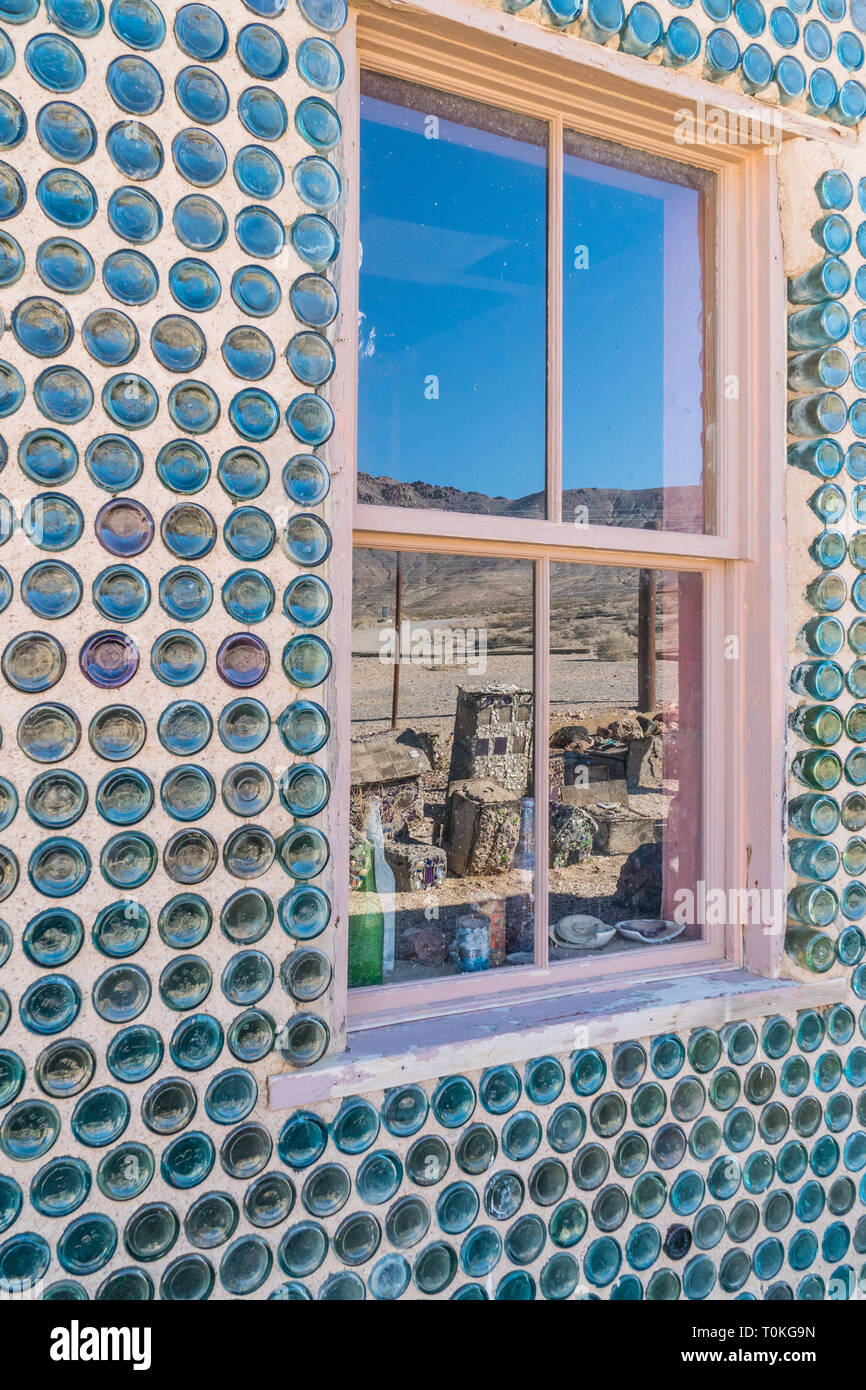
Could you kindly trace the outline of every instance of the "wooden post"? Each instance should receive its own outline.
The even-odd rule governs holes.
[[[638,712],[650,714],[654,711],[656,704],[656,621],[657,571],[641,569],[639,573],[638,614]]]
[[[394,616],[395,632],[395,660],[393,682],[391,726],[392,730],[396,729],[398,721],[401,651],[402,599],[402,554],[398,551],[396,555],[395,586],[395,612]]]

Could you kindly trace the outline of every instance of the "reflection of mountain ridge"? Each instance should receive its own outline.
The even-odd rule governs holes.
[[[577,517],[588,524],[661,529],[664,516],[665,529],[692,534],[701,532],[702,490],[699,485],[683,485],[665,488],[622,489],[616,488],[576,488],[563,491],[562,519],[567,522]],[[544,495],[537,492],[522,498],[492,497],[482,493],[421,481],[406,483],[386,476],[378,477],[358,472],[358,501],[367,504],[491,515],[519,519],[543,517]],[[577,509],[586,507],[583,516]]]
[[[440,552],[424,553],[421,541],[417,550],[403,553],[403,617],[413,622],[471,624],[484,628],[489,647],[531,648],[533,593],[531,563],[523,558],[471,556]],[[629,651],[635,642],[639,571],[636,567],[557,563],[551,555],[551,639],[555,650],[598,650],[598,642],[614,631],[629,635]],[[642,526],[647,521],[661,523],[664,503],[669,526],[673,516],[689,516],[700,507],[700,489],[684,487],[665,491],[649,489],[632,492],[614,489],[570,489],[564,496],[563,516],[572,517],[576,506],[586,505],[592,522]],[[422,506],[507,517],[526,503],[422,483],[408,484],[359,473],[359,493],[362,501],[410,507]],[[357,547],[353,559],[353,624],[361,629],[394,619],[396,597],[395,552]],[[658,576],[657,608],[659,628],[665,623],[670,640],[676,607],[676,573]]]

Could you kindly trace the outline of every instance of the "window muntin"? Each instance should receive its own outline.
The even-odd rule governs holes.
[[[545,515],[547,128],[546,123],[365,72],[362,79],[361,124],[358,495],[361,502],[538,517]]]

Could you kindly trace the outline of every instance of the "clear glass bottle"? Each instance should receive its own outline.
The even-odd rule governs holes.
[[[840,808],[833,798],[819,794],[804,794],[793,799],[789,804],[789,822],[792,827],[807,835],[829,835],[838,827],[840,820]]]
[[[851,284],[851,273],[846,263],[839,258],[830,256],[817,263],[801,274],[788,280],[788,301],[793,304],[812,304],[819,303],[827,299],[838,299],[846,294]]]
[[[808,620],[801,630],[798,641],[801,646],[818,656],[834,656],[841,650],[845,634],[841,624],[836,618],[819,616]]]
[[[604,45],[621,29],[626,17],[622,0],[588,0],[580,25],[580,37]]]
[[[846,499],[844,491],[835,483],[828,482],[819,487],[808,499],[809,506],[818,518],[825,524],[834,524],[838,522],[845,516],[846,508]]]
[[[807,883],[796,885],[788,894],[788,915],[794,922],[805,926],[822,928],[830,925],[836,918],[838,911],[838,899],[834,890],[825,884]]]
[[[829,211],[844,211],[851,203],[853,196],[853,187],[850,179],[844,171],[836,169],[826,170],[816,182],[815,189],[819,203],[822,208]]]
[[[799,392],[817,389],[825,389],[836,390],[846,383],[850,374],[850,364],[846,354],[840,347],[830,347],[793,355],[788,361],[788,386],[791,391]]]
[[[840,342],[850,329],[850,316],[843,305],[833,300],[827,300],[822,303],[796,310],[788,318],[788,345],[791,350],[805,349],[830,346]]]
[[[622,51],[641,57],[645,56],[658,46],[663,36],[663,24],[658,11],[644,0],[637,0],[628,13],[621,33],[620,44]]]
[[[843,255],[851,246],[852,238],[851,226],[847,219],[840,214],[834,212],[820,219],[812,228],[812,235],[815,241],[827,251],[830,255],[837,256]]]
[[[509,899],[507,910],[507,944],[509,952],[534,953],[534,874],[535,868],[534,835],[535,802],[533,797],[523,796],[521,803],[519,835],[512,866],[519,880],[519,888],[517,894]]]
[[[375,889],[379,896],[383,917],[383,976],[393,972],[395,960],[395,922],[394,899],[396,885],[394,873],[386,859],[384,849],[384,834],[381,819],[381,804],[378,798],[372,797],[367,806],[364,825],[366,837],[373,846],[373,862]]]
[[[824,479],[832,479],[842,471],[844,460],[843,450],[836,440],[824,438],[815,440],[801,440],[788,446],[788,461],[790,465],[800,468]],[[825,349],[823,353],[835,351],[837,349]]]
[[[840,857],[838,849],[831,841],[822,839],[811,839],[803,837],[791,840],[789,846],[789,861],[792,868],[797,874],[822,882],[830,880],[839,869]]]
[[[794,398],[788,405],[788,428],[790,433],[802,437],[816,437],[838,433],[844,428],[847,418],[847,407],[842,397],[836,391],[827,391]]]
[[[831,572],[817,577],[808,585],[805,591],[805,597],[810,606],[820,612],[837,612],[843,605],[847,597],[847,585],[841,575]]]

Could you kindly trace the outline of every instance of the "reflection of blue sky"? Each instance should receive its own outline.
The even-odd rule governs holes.
[[[424,113],[363,96],[361,135],[361,314],[359,468],[370,474],[451,486],[515,498],[544,488],[545,417],[546,181],[542,147],[439,119],[437,139],[426,139]],[[696,192],[567,157],[565,195],[565,486],[657,487],[662,481],[664,350],[663,260],[665,219],[696,234]],[[699,475],[699,337],[676,326],[694,360],[691,420],[681,451],[690,461],[667,481],[695,481]],[[696,252],[678,257],[692,291],[700,281]],[[589,270],[570,271],[575,244],[589,246]],[[438,378],[438,399],[425,399],[430,377]]]
[[[426,481],[516,498],[544,487],[545,414],[545,275],[546,183],[543,151],[522,142],[457,126],[440,118],[438,140],[424,138],[424,114],[363,96],[361,162],[361,327],[359,468],[374,475]],[[438,377],[439,400],[425,399],[425,381]]]
[[[563,487],[594,485],[630,488],[699,482],[701,470],[701,281],[698,242],[698,193],[691,189],[566,155],[564,163],[564,304]],[[575,248],[586,247],[588,269],[575,268]],[[667,306],[665,302],[666,233],[667,237]]]

